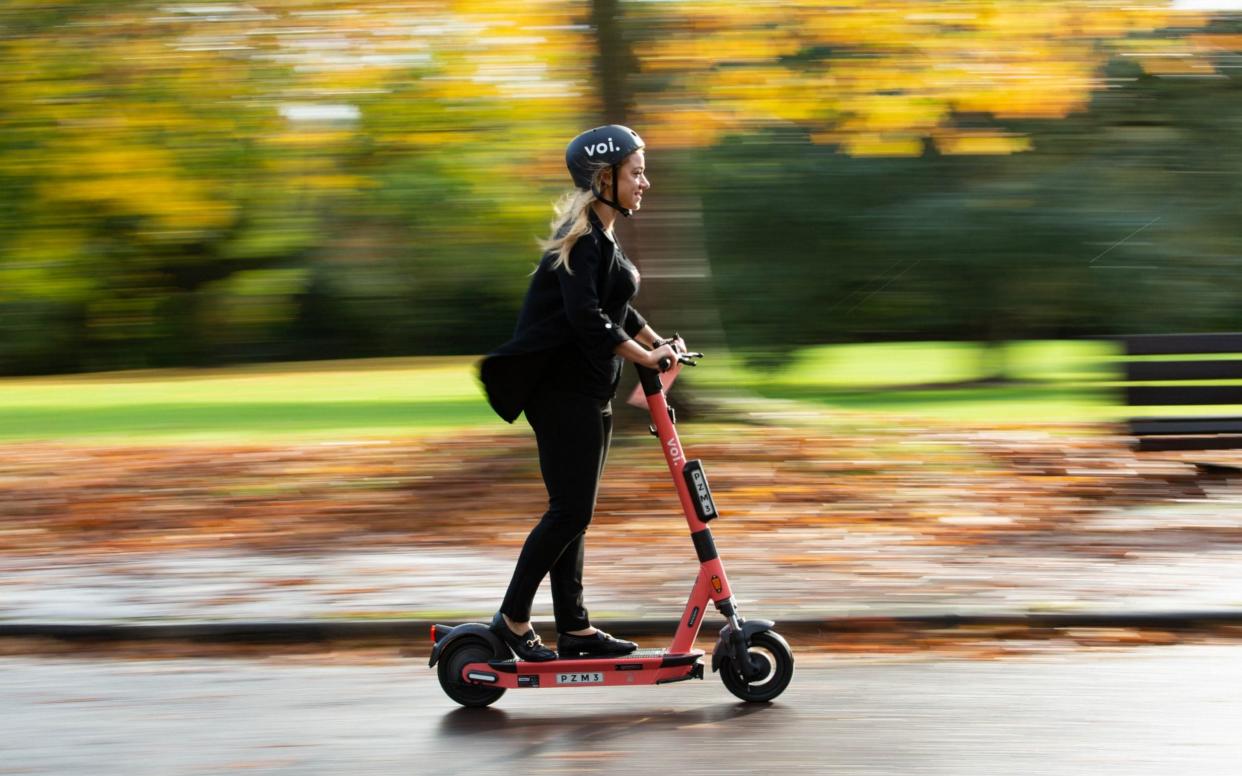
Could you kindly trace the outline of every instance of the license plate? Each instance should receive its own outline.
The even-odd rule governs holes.
[[[557,684],[601,684],[604,680],[604,675],[599,672],[587,672],[583,673],[557,673]]]

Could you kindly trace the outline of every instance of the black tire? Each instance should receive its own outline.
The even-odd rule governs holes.
[[[438,676],[442,689],[453,700],[462,706],[476,708],[486,707],[497,701],[505,693],[505,688],[469,684],[461,680],[461,672],[467,664],[478,662],[486,662],[496,657],[490,644],[479,638],[463,638],[449,645],[438,661]]]
[[[775,631],[765,631],[754,634],[749,640],[748,657],[760,669],[758,678],[749,683],[743,678],[732,657],[723,657],[718,668],[724,685],[731,693],[744,701],[758,703],[771,701],[781,694],[789,684],[793,675],[793,655],[788,643]]]

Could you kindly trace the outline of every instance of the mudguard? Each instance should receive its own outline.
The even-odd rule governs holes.
[[[500,659],[507,659],[512,657],[510,650],[488,626],[481,623],[467,623],[450,628],[436,624],[437,640],[433,647],[429,661],[429,666],[434,666],[445,649],[454,642],[464,637],[473,636],[481,638],[492,646],[495,658]]]
[[[719,633],[719,639],[713,651],[711,663],[711,669],[713,673],[718,671],[719,661],[722,656],[734,658],[733,629],[731,624],[726,623]],[[742,622],[742,636],[747,642],[753,634],[774,629],[775,622],[763,619],[753,619]]]

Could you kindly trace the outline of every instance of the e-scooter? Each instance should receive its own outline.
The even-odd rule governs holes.
[[[672,366],[665,358],[660,371],[638,366],[639,379],[651,416],[650,432],[660,440],[701,566],[670,647],[666,649],[641,649],[624,656],[574,658],[540,662],[518,661],[500,638],[481,622],[452,626],[436,624],[431,627],[433,646],[429,666],[438,667],[439,682],[449,698],[466,707],[485,707],[497,701],[507,689],[666,684],[704,676],[703,650],[693,648],[709,601],[727,619],[712,653],[711,666],[732,694],[747,702],[768,702],[782,694],[793,675],[793,656],[787,641],[773,629],[775,622],[759,619],[745,620],[739,612],[707,523],[719,516],[700,460],[688,460],[677,434],[675,413],[668,405],[660,373]],[[702,353],[679,353],[678,362],[692,366]]]

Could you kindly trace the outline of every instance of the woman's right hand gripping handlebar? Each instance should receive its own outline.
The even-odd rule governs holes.
[[[657,341],[650,351],[633,339],[628,340],[617,347],[614,352],[632,362],[647,368],[662,372],[666,371],[679,361],[686,364],[693,364],[691,359],[701,357],[699,353],[688,353],[684,341],[679,337],[669,340]]]
[[[672,354],[663,353],[658,357],[656,368],[662,372],[667,371],[676,363],[691,366],[697,365],[696,359],[702,358],[703,354],[689,351],[684,341],[680,335],[675,335],[672,339],[655,342],[656,349],[652,351],[653,354],[662,348],[672,348]]]
[[[667,371],[677,359],[677,351],[672,343],[660,345],[647,352],[647,362],[643,365],[661,372]]]
[[[636,340],[628,339],[615,348],[613,352],[631,362],[650,369],[660,371],[660,359],[668,357],[670,365],[677,357],[676,353],[670,345],[663,345],[649,350]]]

